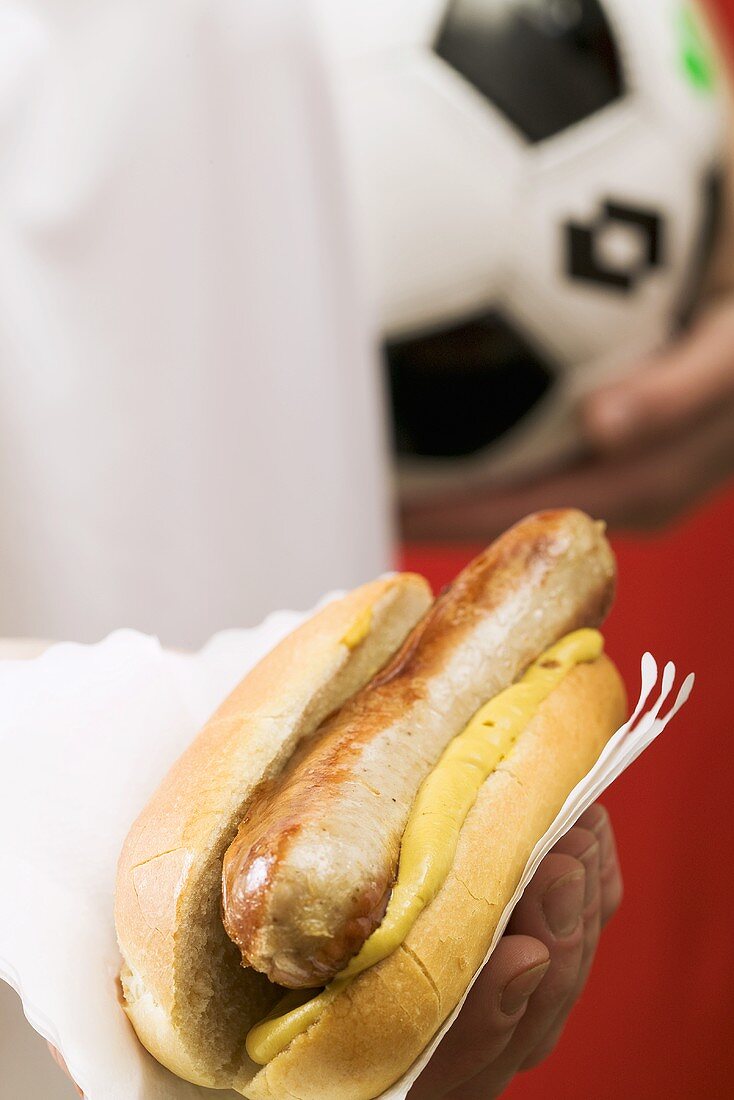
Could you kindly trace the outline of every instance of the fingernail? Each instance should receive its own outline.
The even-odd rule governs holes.
[[[549,929],[555,938],[564,938],[570,935],[578,925],[584,906],[585,884],[585,872],[580,870],[570,872],[552,885],[545,893],[542,904],[544,918]]]
[[[612,835],[607,814],[605,812],[600,821],[593,827],[593,831],[597,837],[599,845],[599,865],[602,869],[608,862],[613,850]]]
[[[508,1016],[515,1015],[523,1006],[538,987],[550,965],[547,961],[529,970],[524,972],[513,979],[506,985],[501,996],[500,1007],[502,1013]]]
[[[579,857],[584,866],[585,870],[584,909],[589,906],[599,890],[600,864],[600,846],[598,841],[589,846]]]

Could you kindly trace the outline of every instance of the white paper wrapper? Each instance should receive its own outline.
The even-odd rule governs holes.
[[[166,653],[155,639],[130,631],[118,631],[96,646],[57,645],[36,660],[0,662],[0,881],[4,886],[0,917],[0,976],[18,990],[31,1025],[60,1049],[88,1100],[187,1100],[202,1096],[233,1098],[238,1094],[200,1088],[173,1077],[141,1048],[118,1002],[118,956],[113,923],[113,891],[117,855],[129,826],[169,766],[245,671],[305,617],[295,612],[277,612],[257,628],[218,634],[196,655]],[[497,929],[496,942],[534,869],[556,840],[660,732],[689,695],[693,677],[688,676],[672,703],[675,666],[666,665],[660,685],[655,661],[648,653],[642,660],[642,692],[632,717],[613,738],[595,767],[570,795],[549,832],[536,846],[521,882]],[[457,1008],[418,1063],[383,1097],[402,1100],[457,1013]]]

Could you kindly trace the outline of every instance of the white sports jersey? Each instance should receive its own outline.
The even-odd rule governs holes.
[[[274,607],[309,606],[326,590],[367,580],[390,564],[379,376],[355,268],[332,105],[310,19],[297,0],[14,0],[0,0],[0,634],[93,640],[122,625],[157,633],[169,644],[198,644],[216,629],[255,622]]]

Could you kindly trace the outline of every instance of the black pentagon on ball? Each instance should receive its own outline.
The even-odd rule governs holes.
[[[385,349],[397,452],[406,455],[444,457],[468,456],[490,446],[521,421],[550,390],[558,373],[556,367],[506,319],[493,311],[447,328],[388,342]]]
[[[436,53],[487,98],[531,143],[542,141],[589,117],[622,96],[625,90],[620,54],[602,4],[595,0],[450,0],[434,46]]]

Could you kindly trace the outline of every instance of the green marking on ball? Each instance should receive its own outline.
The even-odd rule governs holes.
[[[716,68],[715,61],[698,19],[691,7],[687,6],[681,10],[678,22],[679,26],[681,57],[684,72],[690,84],[699,91],[710,92],[716,85]]]

